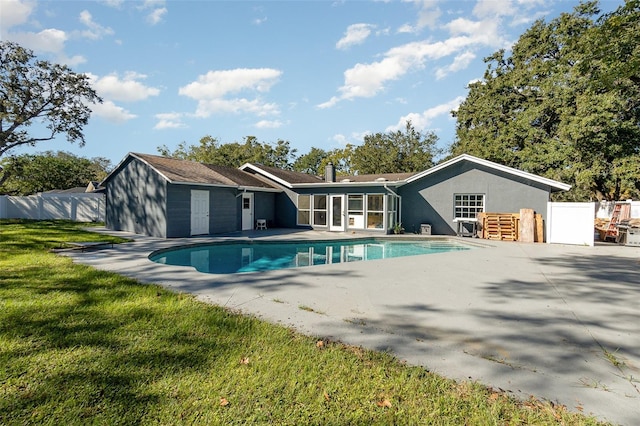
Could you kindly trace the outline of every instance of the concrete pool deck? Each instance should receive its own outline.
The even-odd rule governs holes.
[[[151,251],[180,245],[225,240],[231,237],[211,237],[166,240],[101,230],[106,233],[132,238],[134,242],[94,251],[68,251],[64,253],[80,263],[126,275],[146,283],[155,283],[176,291],[194,293],[200,300],[220,305],[290,327],[309,335],[393,353],[398,358],[455,380],[473,380],[508,392],[521,399],[533,396],[566,405],[567,409],[594,415],[600,419],[623,425],[638,424],[640,415],[640,248],[605,244],[594,247],[468,240],[490,246],[482,249],[235,275],[209,275],[196,272],[193,268],[160,265],[147,260]],[[348,238],[352,235],[312,231],[298,232],[270,230],[252,232],[233,237],[243,239],[306,239]]]

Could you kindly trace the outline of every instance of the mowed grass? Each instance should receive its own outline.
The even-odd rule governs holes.
[[[150,285],[81,265],[48,251],[63,246],[65,241],[119,241],[80,229],[87,224],[54,221],[29,221],[1,220],[0,225],[0,425],[37,424],[65,425],[84,424],[344,424],[420,424],[493,425],[548,424],[593,425],[597,421],[536,400],[518,401],[475,383],[452,381],[402,363],[390,355],[298,334],[282,326],[277,326]]]

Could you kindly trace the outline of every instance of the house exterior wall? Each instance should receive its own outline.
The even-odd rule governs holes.
[[[266,219],[268,224],[271,226],[276,226],[276,221],[275,204],[276,194],[271,192],[254,192],[254,219]]]
[[[543,215],[546,221],[546,210],[549,199],[550,188],[535,182],[509,174],[504,173],[469,162],[461,162],[399,188],[399,194],[402,198],[402,213],[401,221],[406,232],[419,232],[421,223],[431,224],[432,234],[455,235],[454,210],[454,194],[485,194],[485,212],[516,213],[523,208],[530,208]]]
[[[209,191],[209,234],[215,234],[233,232],[242,230],[242,197],[237,196],[239,192],[234,188],[198,186],[199,185],[169,184],[167,192],[167,238],[186,237],[191,236],[191,190]],[[269,193],[255,192],[254,197],[254,217],[267,219],[273,223],[275,216],[275,193]]]
[[[106,194],[107,199],[106,206],[105,224],[108,229],[131,232],[163,238],[167,237],[167,221],[165,200],[167,195],[166,181],[143,162],[135,158],[131,158],[118,173],[113,175],[107,183]]]
[[[167,189],[167,238],[191,237],[191,190],[209,191],[209,233],[212,234],[239,231],[241,225],[239,197],[236,197],[237,192],[235,188],[225,188],[178,184],[168,184]]]

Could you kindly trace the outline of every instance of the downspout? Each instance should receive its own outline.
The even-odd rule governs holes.
[[[397,193],[387,186],[386,182],[383,187],[394,196],[397,198],[398,202],[397,215],[396,219],[398,222],[396,223],[401,223],[400,218],[401,220],[402,197],[397,194]]]

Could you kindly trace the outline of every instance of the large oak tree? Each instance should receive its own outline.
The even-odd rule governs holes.
[[[613,13],[598,18],[598,2],[581,3],[572,13],[565,13],[550,22],[537,21],[516,41],[510,56],[503,49],[486,59],[488,66],[482,80],[470,84],[468,97],[454,114],[457,119],[457,139],[451,147],[452,155],[467,153],[573,184],[572,190],[559,196],[565,199],[578,200],[608,199],[612,200],[640,195],[638,168],[640,149],[640,122],[638,72],[636,68],[626,66],[626,62],[637,62],[637,41],[640,28],[639,1],[629,1]]]
[[[85,143],[83,128],[88,122],[91,112],[88,104],[102,101],[91,87],[88,76],[74,72],[66,66],[37,59],[32,51],[24,48],[13,42],[0,41],[0,158],[13,148],[22,145],[34,145],[40,142],[51,140],[60,134],[64,134],[69,142],[78,142],[81,146]],[[41,125],[33,126],[36,122]]]

